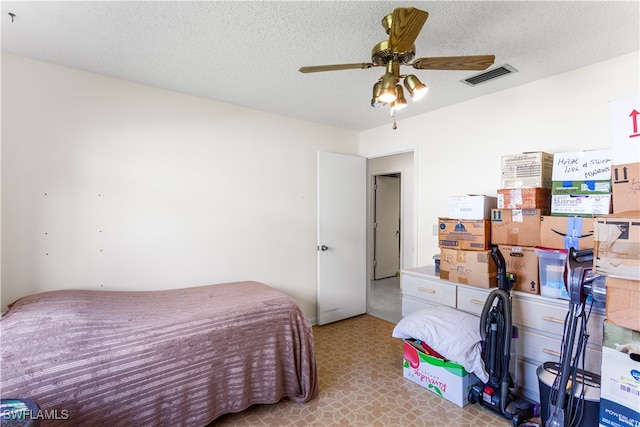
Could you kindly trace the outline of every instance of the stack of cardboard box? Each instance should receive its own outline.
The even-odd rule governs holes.
[[[607,320],[618,325],[640,331],[640,133],[636,122],[640,109],[640,97],[635,97],[612,104],[612,168],[613,214],[597,218],[595,224],[595,269],[598,274],[606,275],[607,299]],[[622,119],[622,124],[617,120],[618,116]]]
[[[550,154],[541,151],[502,156],[502,182],[496,200],[488,196],[463,196],[450,199],[449,218],[439,218],[440,278],[487,288],[496,285],[496,268],[490,256],[490,244],[498,245],[507,263],[507,271],[517,275],[513,290],[568,299],[563,274],[569,248],[594,250],[593,269],[596,275],[605,276],[606,294],[599,427],[618,425],[640,425],[640,129],[640,96],[611,103],[612,149]]]
[[[598,215],[605,215],[611,213],[611,180],[612,150],[598,150],[558,153],[554,154],[552,178],[552,194],[551,215],[556,216],[591,217]]]
[[[490,232],[491,234],[489,215],[497,202],[496,197],[481,195],[467,195],[451,198],[449,204],[449,217],[439,217],[438,230],[440,252],[440,278],[456,282],[480,287],[489,288],[497,285],[497,269],[490,255]]]
[[[606,320],[604,324],[601,376],[600,426],[605,427],[620,425],[640,425],[640,215],[636,212],[623,212],[596,218],[594,238],[595,242],[594,258],[596,274],[606,275]]]
[[[612,183],[613,213],[640,211],[640,100],[640,95],[611,103],[612,152],[612,171],[611,175]]]
[[[611,177],[612,149],[574,152],[554,153],[553,160],[551,194],[551,213],[541,217],[539,246],[536,250],[539,260],[540,290],[541,295],[550,297],[568,299],[569,295],[565,288],[563,275],[568,249],[573,248],[579,250],[593,248],[594,216],[610,214],[611,210]]]
[[[640,134],[637,121],[640,110],[640,97],[636,96],[611,103],[612,143],[612,184],[613,214],[596,218],[594,230],[594,267],[597,275],[606,275],[606,320],[604,324],[604,334],[602,359],[600,413],[599,426],[604,427],[619,425],[640,425]]]
[[[507,271],[516,275],[513,290],[536,294],[540,293],[538,259],[535,248],[540,246],[540,228],[542,216],[550,214],[553,155],[545,152],[533,152],[501,156],[501,187],[498,191],[498,199],[497,208],[492,211],[491,222],[491,243],[497,245],[505,259]]]

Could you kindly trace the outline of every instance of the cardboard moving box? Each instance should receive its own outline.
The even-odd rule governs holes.
[[[588,249],[592,249],[594,246],[593,233],[594,235],[594,219],[590,217],[571,217],[549,216],[541,216],[540,239],[540,246],[544,248],[559,249],[568,249],[572,247],[577,250]]]
[[[469,250],[485,250],[490,248],[491,221],[487,219],[475,220],[465,220],[446,218],[439,218],[439,228],[438,235],[440,248],[453,248]]]
[[[635,330],[640,331],[640,281],[637,280],[623,279],[606,276],[606,317],[607,321],[616,325]]]
[[[497,286],[497,268],[490,255],[490,250],[482,251],[456,250],[456,249],[441,248],[440,275],[441,279],[447,280],[463,284],[486,288]]]
[[[551,214],[554,216],[578,216],[591,217],[597,215],[606,215],[611,213],[611,194],[590,194],[566,195],[552,195]]]
[[[640,361],[631,357],[631,353],[637,354],[638,349],[634,348],[640,344],[640,331],[620,327],[605,320],[604,325],[604,335],[602,353],[600,403],[600,416],[599,425],[604,427],[627,426],[640,426]]]
[[[497,208],[504,209],[540,209],[547,212],[550,212],[551,204],[551,191],[547,188],[519,188],[515,189],[498,189]]]
[[[640,212],[630,212],[617,215],[610,215],[596,218],[594,224],[594,249],[595,269],[597,274],[640,281]]]
[[[533,247],[527,247],[504,245],[497,245],[505,260],[507,273],[515,273],[516,280],[513,286],[513,290],[534,294],[539,294],[540,290],[539,283],[538,257]]]
[[[638,127],[633,124],[637,124],[638,116],[634,111],[640,111],[640,95],[637,94],[630,97],[613,101],[610,102],[611,143],[613,163],[615,165],[640,162],[640,133]]]
[[[495,197],[482,195],[467,195],[463,196],[450,197],[449,201],[449,218],[462,219],[489,219],[491,215],[491,210],[497,207],[497,198]]]
[[[501,188],[533,188],[538,187],[547,188],[551,188],[552,180],[553,154],[542,152],[527,152],[510,155],[501,156]]]
[[[540,222],[543,211],[539,209],[531,210],[505,209],[494,209],[492,212],[491,227],[491,243],[495,245],[499,244],[531,247],[540,246]]]
[[[611,194],[611,179],[606,180],[598,180],[576,181],[553,181],[552,185],[551,194],[556,195],[574,195],[597,194]]]
[[[477,383],[478,379],[474,374],[470,374],[459,364],[429,355],[415,347],[405,340],[404,345],[403,376],[413,382],[463,408],[468,402],[468,395],[471,387]]]
[[[552,181],[573,181],[596,180],[610,180],[613,152],[610,148],[603,150],[590,150],[575,152],[554,153],[553,158],[553,162]]]
[[[640,163],[628,163],[628,164],[613,165],[612,182],[613,213],[616,214],[629,211],[640,211]]]

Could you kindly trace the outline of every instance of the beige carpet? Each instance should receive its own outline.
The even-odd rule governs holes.
[[[272,405],[256,405],[240,413],[224,415],[209,426],[312,426],[322,427],[343,426],[378,426],[382,427],[403,426],[479,426],[511,426],[512,422],[477,404],[461,408],[402,377],[402,364],[403,358],[402,341],[391,337],[394,324],[369,315],[364,315],[327,325],[313,327],[320,389],[319,396],[309,403],[301,404],[285,401]]]

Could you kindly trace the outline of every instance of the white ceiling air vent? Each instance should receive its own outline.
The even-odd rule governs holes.
[[[470,86],[474,86],[496,79],[519,71],[507,64],[493,69],[476,75],[463,80],[462,82]]]

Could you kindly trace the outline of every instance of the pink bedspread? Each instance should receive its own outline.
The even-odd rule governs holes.
[[[258,282],[238,282],[165,291],[127,292],[69,290],[42,293],[22,298],[12,305],[0,322],[1,355],[0,394],[2,398],[29,398],[38,403],[44,414],[58,420],[43,420],[41,425],[98,426],[203,426],[225,413],[239,412],[253,404],[275,403],[284,398],[306,403],[318,394],[313,336],[310,324],[293,300],[284,293]]]

